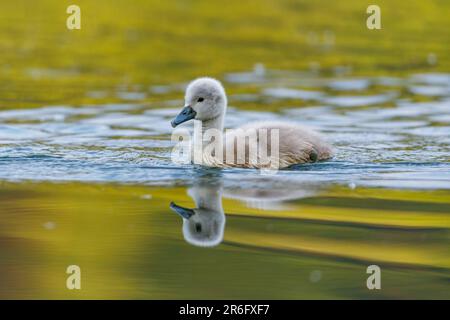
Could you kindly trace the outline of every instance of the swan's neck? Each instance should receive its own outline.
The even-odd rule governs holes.
[[[213,136],[218,136],[218,139],[222,140],[223,138],[224,120],[224,116],[223,114],[215,118],[200,122],[201,128],[200,133],[201,131],[201,137],[202,141],[201,145],[202,147],[202,151],[204,151],[206,146],[210,144],[212,141],[211,135],[215,135]]]
[[[192,195],[196,204],[196,207],[199,208],[206,209],[217,212],[223,212],[222,201],[222,188],[209,187],[211,188],[193,188]]]
[[[207,130],[211,129],[215,129],[221,132],[223,132],[224,124],[224,116],[223,114],[213,119],[205,120],[207,121],[202,121],[202,134],[204,135]]]
[[[204,121],[199,121],[198,125],[200,126],[200,130],[194,128],[194,139],[193,158],[193,162],[197,164],[201,164],[209,166],[214,166],[217,162],[222,163],[222,158],[211,157],[210,148],[213,141],[220,141],[218,148],[222,149],[224,122],[224,113],[216,118]]]

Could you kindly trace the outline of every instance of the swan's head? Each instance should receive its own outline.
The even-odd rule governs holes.
[[[199,78],[191,82],[186,89],[184,108],[182,110],[171,123],[173,127],[190,120],[193,119],[204,121],[212,120],[221,116],[225,113],[227,102],[225,91],[221,83],[213,78],[203,77],[204,78]]]
[[[221,243],[223,239],[225,223],[225,216],[223,212],[213,210],[204,208],[199,208],[193,209],[182,207],[172,202],[169,207],[183,218],[183,236],[187,242],[193,245],[203,247],[212,247]]]

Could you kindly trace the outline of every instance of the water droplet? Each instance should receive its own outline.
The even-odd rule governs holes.
[[[45,222],[43,225],[44,228],[48,230],[52,230],[56,228],[56,223],[51,221],[47,221],[49,222]]]
[[[310,273],[309,280],[314,283],[315,283],[320,281],[322,277],[322,272],[319,270],[314,270]]]

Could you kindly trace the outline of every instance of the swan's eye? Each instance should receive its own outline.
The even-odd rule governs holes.
[[[199,98],[198,98],[197,102],[202,102],[205,100],[203,99],[205,98],[201,97]]]

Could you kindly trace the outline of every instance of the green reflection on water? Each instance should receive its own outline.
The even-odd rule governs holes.
[[[287,207],[274,210],[251,209],[242,202],[224,197],[223,204],[227,218],[224,240],[218,247],[202,248],[190,245],[183,238],[180,218],[168,209],[170,201],[193,206],[184,188],[162,188],[104,185],[68,184],[58,185],[46,183],[21,184],[3,183],[0,190],[2,213],[0,217],[0,238],[2,271],[0,297],[5,298],[320,298],[448,298],[448,287],[450,260],[448,253],[449,239],[449,192],[393,191],[380,196],[377,189],[362,188],[356,191],[333,186],[319,195],[289,202]],[[71,264],[80,265],[82,272],[82,291],[70,291],[65,288],[65,268]],[[366,266],[377,263],[382,269],[382,290],[375,292],[366,289]],[[352,199],[368,199],[368,203],[390,201],[390,208],[352,207]],[[410,201],[428,204],[427,209],[413,212],[409,211]],[[433,196],[442,199],[438,205],[432,202]],[[340,203],[338,209],[333,203]]]

